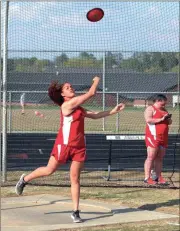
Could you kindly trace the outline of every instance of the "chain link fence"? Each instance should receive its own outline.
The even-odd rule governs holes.
[[[96,111],[110,110],[119,103],[125,103],[126,107],[124,111],[115,115],[98,120],[86,119],[85,128],[86,133],[102,133],[135,134],[143,134],[145,126],[144,115],[144,111],[148,105],[152,105],[152,97],[157,93],[151,92],[147,93],[133,92],[106,92],[104,95],[102,92],[98,92],[96,96],[91,99],[85,104],[83,105],[87,110]],[[8,109],[7,113],[8,121],[8,133],[28,133],[32,132],[39,133],[56,133],[60,125],[60,108],[52,103],[48,96],[47,92],[34,91],[28,92],[10,91],[12,92],[8,92]],[[173,92],[169,93],[165,93],[166,97],[168,98],[167,109],[172,115],[173,121],[172,125],[170,126],[169,133],[174,134],[178,133],[179,123],[179,107],[176,101],[177,92]],[[22,93],[25,93],[25,110],[23,115],[22,113],[20,100]],[[85,93],[86,92],[77,92],[77,95]],[[102,105],[104,101],[106,105]]]
[[[28,171],[42,164],[46,164],[57,132],[59,127],[60,115],[58,107],[52,104],[47,93],[48,87],[52,80],[57,80],[61,83],[70,82],[75,88],[77,95],[86,92],[89,88],[95,75],[101,76],[101,80],[97,94],[83,106],[88,109],[96,111],[109,110],[122,101],[126,106],[125,110],[117,115],[98,120],[86,119],[85,131],[87,138],[87,150],[90,157],[83,173],[84,178],[82,184],[87,185],[118,186],[142,186],[141,181],[143,177],[143,165],[146,154],[145,146],[143,140],[134,143],[129,140],[123,142],[117,142],[113,147],[113,170],[112,177],[121,180],[116,182],[106,182],[109,148],[109,143],[106,139],[106,135],[110,134],[125,135],[144,135],[145,124],[143,114],[146,106],[152,103],[152,97],[157,93],[164,93],[168,99],[167,109],[172,114],[173,124],[169,127],[170,143],[165,161],[165,168],[168,177],[178,169],[179,158],[178,154],[179,148],[179,79],[180,62],[179,53],[179,4],[174,7],[173,3],[161,3],[164,14],[152,14],[146,9],[154,9],[154,3],[147,3],[150,7],[145,7],[144,3],[132,3],[140,13],[144,12],[142,21],[133,7],[127,7],[130,11],[121,12],[127,3],[115,2],[99,3],[104,10],[105,16],[101,22],[92,24],[86,20],[85,13],[90,6],[88,2],[81,3],[75,2],[13,2],[8,2],[9,7],[5,7],[5,2],[1,4],[2,14],[2,46],[1,71],[3,75],[1,89],[1,100],[3,107],[3,118],[0,128],[2,132],[3,141],[2,150],[3,176],[4,180],[7,169],[8,179],[7,184],[14,184],[22,170]],[[44,183],[63,184],[69,184],[67,167],[57,172],[57,174],[45,180]],[[22,114],[21,98],[24,93],[25,110]],[[169,11],[174,17],[173,21],[168,18]],[[129,20],[135,12],[134,20]],[[130,26],[136,30],[127,30]],[[171,27],[162,27],[167,24]],[[58,180],[61,175],[62,182]],[[34,183],[40,184],[40,180]],[[69,13],[66,17],[67,9]],[[117,12],[112,14],[112,10]],[[151,28],[153,24],[153,34]]]

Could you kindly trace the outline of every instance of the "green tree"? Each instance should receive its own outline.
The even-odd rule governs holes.
[[[91,67],[102,67],[102,62],[99,60],[83,59],[75,58],[71,58],[73,59],[69,59],[68,62],[65,63],[65,66],[68,67],[72,67],[76,68],[77,67],[81,68],[86,67],[86,68]]]
[[[8,59],[7,62],[7,71],[10,72],[15,71],[16,67],[16,65],[14,59]]]
[[[173,71],[177,71],[176,67],[178,64],[178,55],[177,53],[169,52],[163,52],[165,53],[157,52],[139,52],[135,52],[131,57],[127,59],[122,61],[121,66],[123,68],[133,69],[137,71],[149,72],[156,73]]]
[[[29,58],[16,58],[15,60],[14,58],[15,67],[15,71],[20,72],[31,72],[31,62]]]
[[[17,64],[16,67],[15,71],[16,70],[18,72],[29,72],[27,69],[27,67],[21,64]]]
[[[163,71],[169,71],[174,67],[177,65],[178,65],[178,60],[176,56],[176,53],[168,52],[164,53],[162,53],[162,56],[159,64],[161,67]]]
[[[162,73],[162,68],[159,66],[151,66],[151,67],[145,70],[145,72],[150,73]]]
[[[96,57],[92,54],[90,52],[90,54],[87,52],[82,52],[79,54],[79,58],[82,59],[86,59],[90,60],[88,59],[92,60],[96,60]]]
[[[30,66],[34,65],[34,64],[38,59],[35,57],[33,57],[29,59],[29,64]]]
[[[115,53],[114,56],[116,63],[120,68],[121,63],[123,59],[123,54],[121,53]]]
[[[39,60],[35,57],[31,57],[33,58],[22,58],[16,59],[14,60],[15,64],[15,71],[20,72],[43,72],[45,69],[50,63],[50,61],[46,59],[42,60]]]
[[[69,58],[68,57],[65,53],[60,54],[62,55],[56,57],[55,60],[55,66],[59,67],[63,67],[65,63],[66,62],[67,62]]]
[[[106,54],[105,59],[105,64],[106,68],[111,68],[115,65],[118,66],[118,63],[115,56],[112,52],[108,51]]]
[[[121,68],[126,69],[130,69],[138,71],[140,71],[141,67],[140,69],[141,65],[138,59],[136,58],[131,58],[133,57],[126,59],[121,62]]]
[[[180,69],[179,65],[175,66],[171,69],[171,72],[178,73],[179,73],[179,67]]]
[[[33,67],[31,67],[33,72],[43,72],[44,71],[46,66],[48,66],[49,62],[49,60],[36,60],[32,66]]]
[[[96,58],[93,54],[86,52],[81,52],[78,57],[69,58],[67,62],[65,64],[66,67],[78,67],[80,68],[85,67],[89,68],[87,67],[101,67],[102,65],[101,60],[97,60]]]

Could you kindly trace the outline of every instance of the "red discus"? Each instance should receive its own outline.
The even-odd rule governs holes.
[[[96,22],[101,20],[102,19],[104,15],[104,11],[100,8],[93,8],[95,9],[91,9],[87,14],[88,15],[86,15],[88,20],[92,22]]]

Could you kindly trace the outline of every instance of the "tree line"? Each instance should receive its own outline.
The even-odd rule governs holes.
[[[109,69],[110,68],[114,68],[126,70],[131,70],[139,72],[154,73],[170,72],[174,72],[178,73],[179,67],[179,53],[173,52],[134,52],[130,57],[124,57],[122,53],[118,53],[106,52],[105,59],[105,67]],[[94,54],[86,52],[81,52],[78,56],[74,57],[69,56],[65,53],[61,53],[61,55],[55,57],[54,60],[46,59],[38,59],[37,57],[25,58],[9,58],[7,64],[9,72],[53,72],[57,71],[62,68],[69,68],[67,67],[76,68],[103,68],[103,57],[96,57]]]

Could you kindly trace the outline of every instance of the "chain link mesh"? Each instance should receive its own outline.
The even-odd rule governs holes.
[[[8,182],[14,182],[19,176],[18,170],[24,170],[28,171],[42,164],[47,163],[56,134],[60,125],[60,110],[50,100],[47,93],[48,87],[52,80],[57,80],[61,83],[70,82],[74,87],[78,96],[87,91],[92,83],[92,78],[97,74],[101,79],[97,95],[83,105],[87,109],[96,111],[109,110],[121,102],[126,104],[126,109],[119,114],[99,120],[86,119],[85,130],[87,136],[88,152],[92,155],[88,161],[85,170],[82,175],[84,185],[130,186],[141,185],[139,179],[143,178],[143,163],[146,155],[144,143],[135,146],[130,142],[115,145],[113,166],[115,170],[111,176],[122,180],[115,182],[105,182],[104,178],[107,174],[107,168],[109,148],[109,143],[105,139],[105,134],[132,135],[144,134],[145,123],[143,114],[146,107],[150,104],[155,93],[164,93],[168,99],[167,109],[172,115],[173,123],[170,127],[171,142],[167,157],[165,168],[168,177],[174,167],[173,163],[174,153],[178,151],[173,144],[178,142],[179,122],[179,71],[180,67],[179,60],[179,10],[178,3],[168,2],[98,2],[105,12],[105,16],[99,23],[90,23],[85,16],[87,11],[95,6],[93,2],[10,2],[8,22],[8,49],[7,72],[7,122],[8,140],[7,144],[8,172]],[[69,184],[67,169],[63,169],[51,178],[46,178],[44,183],[54,182],[52,184]],[[24,92],[24,113],[22,109],[21,96]],[[140,152],[140,164],[135,164]],[[66,179],[59,182],[59,174]],[[178,157],[175,164],[180,163]]]

